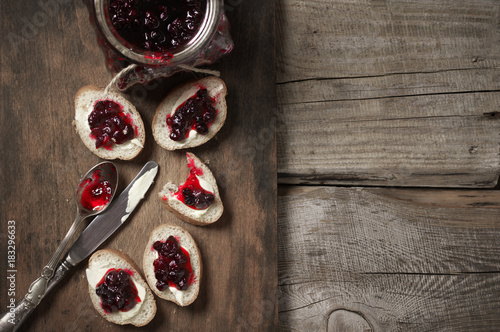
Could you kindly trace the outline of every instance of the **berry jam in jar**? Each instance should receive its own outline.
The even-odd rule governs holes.
[[[107,69],[116,74],[131,64],[135,63],[136,67],[124,73],[117,82],[118,89],[124,90],[138,83],[143,84],[160,77],[167,77],[187,67],[195,67],[213,63],[233,50],[233,43],[229,31],[229,24],[225,15],[223,5],[223,0],[83,0],[89,9],[90,19],[96,31],[98,42],[105,55]]]

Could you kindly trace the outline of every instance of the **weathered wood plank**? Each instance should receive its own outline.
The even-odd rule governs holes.
[[[383,1],[349,0],[336,1],[322,0],[307,1],[301,0],[281,0],[278,9],[278,32],[280,36],[277,49],[278,63],[278,82],[282,83],[309,79],[377,76],[402,73],[426,73],[484,68],[494,69],[499,67],[500,53],[498,19],[500,4],[496,0],[456,1],[449,0],[436,2],[431,0],[413,1]]]
[[[281,83],[277,85],[278,96],[283,106],[294,104],[360,100],[442,94],[476,93],[496,91],[500,91],[500,81],[496,72],[497,68],[468,69],[464,70],[445,70],[441,72],[387,74],[377,76],[346,78],[322,78]]]
[[[412,2],[318,1],[282,0],[278,12],[279,39],[278,52],[278,167],[280,183],[345,184],[446,187],[495,187],[500,173],[500,119],[497,108],[500,101],[498,71],[500,64],[500,30],[497,24],[500,3],[487,0],[469,3],[423,1],[416,3]]]
[[[500,157],[499,153],[500,117],[484,116],[483,111],[496,109],[500,101],[500,93],[440,95],[391,98],[288,105],[281,114],[278,130],[278,170],[281,183],[317,183],[413,186],[456,187],[494,187],[498,180]]]
[[[279,228],[278,255],[279,285],[280,294],[279,311],[280,323],[285,330],[300,331],[330,331],[339,326],[360,326],[377,331],[491,331],[500,329],[500,300],[500,243],[500,191],[457,191],[425,190],[412,195],[412,190],[311,187],[303,188],[288,187],[281,191],[278,201],[278,224]]]

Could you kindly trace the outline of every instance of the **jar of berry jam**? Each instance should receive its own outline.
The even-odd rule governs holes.
[[[124,90],[138,83],[143,84],[160,77],[167,77],[183,69],[196,67],[213,63],[233,50],[233,43],[229,31],[229,24],[224,11],[223,0],[83,0],[88,8],[91,22],[94,26],[99,44],[104,53],[108,70],[117,73],[135,63],[135,68],[122,73],[117,83],[118,89]]]

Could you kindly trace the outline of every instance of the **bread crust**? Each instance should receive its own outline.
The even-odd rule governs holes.
[[[141,273],[139,268],[133,260],[127,255],[120,251],[112,249],[103,249],[94,253],[89,260],[88,266],[91,267],[96,259],[99,259],[99,256],[104,255],[109,255],[121,259],[127,263],[126,266],[121,264],[116,265],[117,268],[126,268],[132,270],[134,274],[134,281],[145,288],[146,293],[141,311],[148,309],[145,320],[137,321],[138,315],[126,320],[122,320],[105,312],[100,305],[101,301],[100,297],[96,293],[95,289],[87,282],[89,294],[94,307],[103,318],[110,322],[120,325],[130,324],[138,327],[147,325],[155,316],[157,311],[156,302],[150,288]]]
[[[160,146],[167,150],[187,149],[202,145],[212,139],[222,127],[225,122],[227,114],[227,106],[225,98],[227,94],[227,88],[223,80],[214,76],[210,76],[197,80],[187,82],[171,90],[158,106],[154,115],[152,127],[154,139]],[[215,107],[218,112],[215,120],[210,127],[207,135],[197,135],[193,140],[188,143],[177,142],[169,139],[170,130],[166,123],[166,117],[170,112],[177,100],[183,93],[191,88],[198,86],[206,87],[208,92],[211,97],[216,99]]]
[[[170,200],[165,202],[162,198],[162,204],[164,208],[171,212],[178,218],[184,221],[197,226],[205,226],[210,224],[212,223],[205,223],[197,220],[188,216],[184,215],[172,206],[169,202],[171,202]]]
[[[92,85],[87,85],[78,90],[75,96],[75,118],[73,122],[73,126],[84,144],[92,153],[103,159],[112,160],[117,159],[126,160],[130,160],[136,157],[143,149],[146,137],[144,124],[140,114],[132,103],[131,103],[122,95],[112,91],[105,94],[103,89]],[[103,100],[106,99],[113,100],[123,106],[123,112],[130,115],[137,130],[137,136],[133,138],[138,140],[141,146],[133,145],[126,149],[121,145],[113,144],[112,150],[107,150],[105,147],[95,148],[95,140],[90,137],[90,129],[87,123],[82,123],[88,119],[88,115],[85,116],[91,106],[93,106],[97,100]]]
[[[173,302],[180,306],[187,306],[193,303],[198,296],[203,274],[203,267],[201,254],[196,242],[189,232],[183,228],[179,226],[168,224],[163,224],[156,227],[151,233],[144,251],[143,260],[143,269],[145,274],[145,278],[151,289],[156,295],[162,299]],[[188,250],[193,271],[195,282],[191,284],[186,292],[190,292],[189,296],[184,303],[181,304],[175,297],[171,291],[167,288],[162,291],[158,290],[156,286],[156,280],[153,263],[156,258],[154,251],[152,247],[155,241],[164,241],[171,235],[180,238],[179,244],[186,250]]]
[[[195,155],[187,151],[186,155],[189,166],[190,160],[193,160],[195,167],[202,169],[203,173],[202,178],[212,185],[214,197],[215,199],[213,204],[208,207],[207,214],[199,216],[189,214],[192,210],[192,208],[187,206],[177,199],[172,199],[177,190],[171,191],[169,187],[177,187],[170,184],[165,185],[162,191],[158,194],[164,208],[173,213],[177,217],[182,220],[197,226],[207,226],[219,220],[223,213],[224,207],[221,199],[216,181],[210,169]]]

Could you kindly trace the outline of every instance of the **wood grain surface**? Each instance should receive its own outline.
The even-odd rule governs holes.
[[[409,190],[377,188],[283,187],[278,198],[278,223],[279,231],[278,252],[280,300],[279,307],[279,320],[284,331],[494,331],[500,326],[500,302],[498,298],[500,278],[500,205],[500,191],[458,191],[425,190],[425,201],[420,193]]]
[[[219,70],[228,87],[228,117],[225,125],[214,140],[191,151],[207,162],[217,179],[225,208],[224,215],[216,224],[202,228],[184,223],[162,208],[157,194],[168,180],[183,182],[188,176],[184,152],[169,152],[156,145],[151,134],[151,123],[156,106],[172,86],[199,76],[191,73],[182,74],[147,85],[133,88],[127,94],[142,115],[147,131],[145,150],[132,162],[116,161],[120,177],[119,190],[123,189],[147,161],[156,160],[160,166],[159,175],[145,200],[124,226],[102,246],[126,251],[140,266],[145,243],[152,228],[163,223],[180,224],[193,235],[201,250],[205,271],[198,299],[190,307],[180,308],[173,303],[157,300],[158,310],[156,317],[147,327],[147,331],[224,331],[273,330],[277,323],[276,164],[275,122],[272,115],[276,113],[274,36],[274,1],[253,2],[231,1],[226,6],[235,45],[234,52],[212,68]],[[1,70],[0,155],[0,194],[1,246],[0,269],[1,289],[0,306],[4,312],[9,299],[5,293],[7,266],[7,220],[14,220],[16,226],[15,299],[20,300],[47,262],[70,226],[76,211],[73,195],[80,177],[100,160],[85,148],[72,126],[74,115],[74,95],[79,88],[90,83],[104,87],[113,76],[105,70],[104,58],[89,22],[87,9],[80,0],[48,0],[32,3],[9,1],[0,5],[0,66]],[[102,319],[93,308],[88,295],[84,261],[55,291],[48,295],[22,329],[28,331],[98,331],[133,330],[130,326],[115,326]]]
[[[500,118],[497,113],[500,100],[500,83],[498,73],[500,65],[499,22],[500,2],[492,0],[466,1],[379,1],[281,0],[277,10],[278,44],[278,160],[279,184],[319,184],[491,188],[496,185],[500,172]]]

